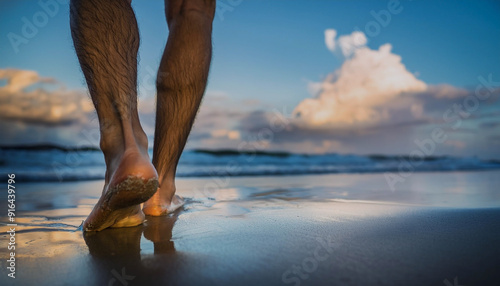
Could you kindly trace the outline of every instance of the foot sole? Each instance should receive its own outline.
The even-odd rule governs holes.
[[[101,198],[85,222],[84,227],[84,231],[99,231],[108,227],[117,227],[136,226],[142,222],[144,216],[140,210],[140,204],[146,201],[154,195],[158,188],[159,183],[157,178],[145,179],[135,176],[128,176],[125,180],[110,188]],[[140,213],[135,210],[138,209]]]

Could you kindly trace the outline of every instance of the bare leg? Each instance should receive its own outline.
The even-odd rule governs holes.
[[[161,62],[157,79],[157,108],[153,158],[153,163],[159,175],[160,189],[153,197],[144,204],[143,210],[146,215],[160,216],[173,210],[173,206],[179,198],[175,197],[175,174],[178,161],[184,147],[206,87],[211,57],[211,46],[212,23],[215,11],[215,0],[165,0],[167,23],[170,31],[166,47]]]
[[[84,229],[88,231],[97,231],[109,227],[135,226],[142,223],[144,219],[140,204],[148,199],[156,192],[158,184],[157,174],[149,159],[147,151],[147,137],[140,125],[137,109],[137,54],[139,43],[139,35],[135,16],[128,0],[72,0],[70,8],[71,28],[75,49],[88,85],[89,90],[99,118],[101,137],[100,145],[104,155],[107,168],[102,196],[85,222]]]

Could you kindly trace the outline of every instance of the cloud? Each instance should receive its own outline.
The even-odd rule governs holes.
[[[327,47],[331,52],[335,53],[340,50],[343,57],[348,58],[352,56],[356,50],[360,48],[365,47],[368,41],[367,38],[363,32],[357,31],[352,32],[350,35],[345,35],[341,36],[336,40],[337,31],[333,29],[326,29],[325,32],[325,43]]]
[[[327,47],[331,52],[335,52],[336,46],[336,41],[335,39],[337,34],[336,30],[332,29],[329,29],[325,30],[325,43]]]
[[[498,95],[500,97],[500,88],[492,91],[490,100],[481,100],[477,108],[469,114],[456,108],[471,103],[476,91],[444,84],[428,85],[420,80],[405,67],[400,56],[392,53],[390,43],[373,50],[367,47],[364,35],[360,32],[338,38],[335,30],[330,29],[325,31],[325,44],[328,50],[341,55],[344,61],[340,68],[330,74],[322,82],[309,82],[308,87],[312,97],[305,99],[294,108],[292,114],[278,117],[272,112],[264,110],[255,110],[244,115],[239,122],[237,128],[240,132],[241,138],[247,142],[245,146],[251,149],[284,150],[303,153],[331,152],[365,154],[408,154],[417,148],[415,141],[428,139],[436,127],[442,129],[448,138],[446,142],[436,147],[436,155],[443,154],[462,156],[479,155],[487,158],[500,157],[499,148],[491,148],[491,142],[498,142],[498,123],[500,119]],[[272,129],[277,121],[285,123],[285,128]],[[451,110],[452,115],[447,119],[443,116]]]
[[[357,49],[366,46],[367,42],[367,39],[363,32],[355,31],[350,35],[346,35],[339,37],[338,42],[339,45],[343,55],[347,58],[347,57],[351,57]]]
[[[240,139],[240,135],[241,136],[239,131],[235,130],[234,130],[219,129],[215,130],[210,133],[212,138],[227,138],[232,140],[236,140]]]
[[[38,75],[35,71],[22,70],[12,69],[4,69],[0,71],[0,79],[3,79],[7,81],[6,86],[0,88],[0,90],[7,92],[13,93],[20,92],[27,87],[37,83],[54,83],[54,80],[50,78],[43,78]]]
[[[390,101],[407,93],[424,92],[428,86],[408,71],[401,61],[401,57],[391,52],[392,46],[388,44],[383,45],[377,50],[373,50],[365,46],[366,38],[362,32],[354,32],[350,35],[340,37],[337,42],[344,56],[349,56],[338,70],[330,74],[320,83],[310,85],[310,90],[316,91],[315,97],[303,100],[294,110],[294,115],[297,120],[298,124],[321,128],[328,128],[341,125],[345,127],[372,125],[389,120],[389,110],[384,106]],[[419,108],[415,107],[413,112],[420,113]]]
[[[263,102],[252,100],[238,100],[223,91],[208,91],[199,111],[186,148],[235,149],[287,151],[302,153],[323,153],[328,152],[366,154],[408,154],[416,148],[415,140],[424,140],[430,136],[434,128],[441,128],[449,138],[446,142],[436,147],[436,155],[476,155],[488,158],[500,158],[499,138],[500,106],[500,89],[491,92],[491,99],[480,101],[476,110],[465,117],[458,116],[462,111],[453,111],[453,122],[445,122],[443,115],[475,94],[473,90],[455,87],[447,84],[429,85],[420,80],[406,68],[400,56],[393,53],[391,45],[386,44],[374,49],[367,47],[367,40],[363,33],[357,32],[337,37],[337,31],[330,29],[325,31],[325,47],[343,60],[343,64],[319,82],[309,82],[308,87],[311,97],[303,99],[297,106],[282,107],[279,111]],[[7,69],[0,71],[0,119],[9,119],[0,121],[0,133],[4,134],[3,144],[50,142],[58,144],[73,144],[94,145],[98,144],[99,129],[91,102],[84,92],[66,89],[56,80],[42,77],[33,71]],[[155,99],[151,97],[140,98],[139,110],[142,124],[152,146],[155,124]],[[2,86],[2,78],[7,83]],[[455,128],[460,119],[461,125]]]
[[[0,87],[0,118],[33,124],[48,125],[63,125],[86,122],[89,114],[93,112],[93,107],[91,101],[83,92],[75,90],[68,90],[61,84],[54,79],[41,77],[35,71],[12,69],[0,69],[0,80],[6,80],[6,86]]]

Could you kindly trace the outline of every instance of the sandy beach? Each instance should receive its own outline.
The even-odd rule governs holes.
[[[102,181],[55,183],[21,183],[17,184],[16,211],[16,279],[8,277],[8,266],[6,202],[1,208],[2,214],[1,285],[498,285],[500,260],[500,212],[500,171],[476,172],[414,173],[393,192],[389,188],[383,174],[354,174],[229,178],[179,179],[178,193],[187,199],[184,208],[171,215],[158,218],[149,217],[144,225],[132,228],[112,229],[84,235],[79,227],[96,202],[101,191]]]

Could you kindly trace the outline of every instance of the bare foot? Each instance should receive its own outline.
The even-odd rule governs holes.
[[[83,227],[85,231],[99,231],[109,227],[129,227],[142,224],[145,216],[139,205],[152,197],[157,190],[159,185],[157,173],[155,169],[149,160],[147,153],[147,149],[142,151],[133,148],[127,150],[121,154],[115,155],[109,162],[103,194],[86,220]]]
[[[173,212],[184,205],[184,200],[180,197],[178,195],[174,195],[175,191],[175,186],[173,183],[167,184],[163,183],[155,194],[149,200],[145,202],[143,207],[143,211],[146,215],[153,216],[159,216],[166,215]]]

